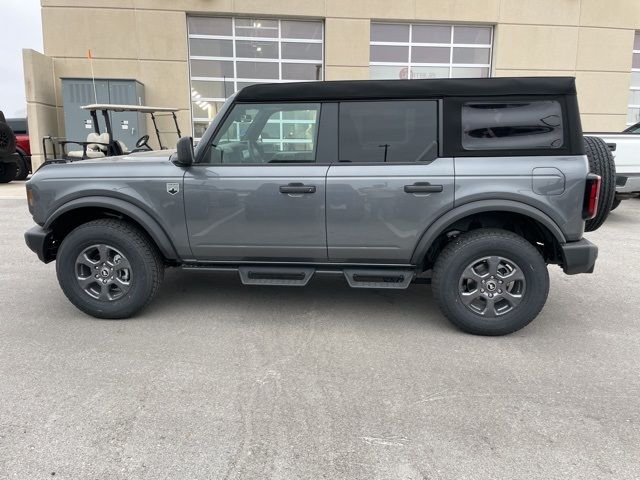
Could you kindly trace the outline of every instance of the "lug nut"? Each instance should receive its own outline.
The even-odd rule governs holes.
[[[486,291],[483,289],[481,289],[481,292],[483,293]]]
[[[500,289],[499,288],[498,293],[502,293],[502,290]]]
[[[504,282],[501,280],[499,280],[499,284],[502,284]]]
[[[493,294],[491,293],[489,293],[489,297],[492,298],[493,296]]]

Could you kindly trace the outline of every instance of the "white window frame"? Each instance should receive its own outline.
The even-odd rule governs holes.
[[[190,99],[191,103],[204,102],[213,103],[211,102],[222,103],[226,101],[226,97],[205,97],[191,87],[191,81],[214,81],[232,83],[234,92],[238,92],[238,83],[276,83],[311,82],[316,80],[291,80],[282,78],[282,64],[306,64],[321,65],[320,81],[324,79],[325,71],[325,26],[323,20],[305,20],[294,18],[284,18],[272,19],[277,21],[277,37],[251,37],[236,35],[236,19],[241,18],[253,18],[251,17],[226,16],[222,18],[230,18],[232,23],[231,35],[217,35],[195,34],[188,33],[188,39],[207,39],[232,41],[232,56],[228,57],[218,56],[207,56],[191,55],[190,44],[188,40],[189,55],[188,55]],[[236,40],[258,42],[277,42],[278,52],[278,58],[262,58],[236,57]],[[225,77],[191,76],[191,60],[212,60],[233,62],[233,77]],[[282,37],[282,21],[305,21],[322,24],[322,39],[305,39]],[[238,78],[237,63],[242,62],[269,63],[278,64],[278,78]],[[320,44],[321,48],[321,60],[290,59],[282,59],[282,43]],[[195,123],[211,122],[210,118],[194,116],[193,106],[190,104],[192,123],[195,132]],[[297,143],[290,139],[285,142]]]
[[[494,25],[472,24],[454,24],[387,22],[370,22],[374,24],[397,25],[409,26],[409,42],[404,42],[370,41],[369,46],[404,46],[408,47],[408,55],[407,62],[388,62],[370,61],[370,66],[390,66],[407,68],[407,79],[411,79],[411,73],[412,67],[449,67],[449,78],[453,78],[452,76],[454,68],[488,68],[488,77],[492,76],[493,45],[494,37]],[[446,26],[451,27],[450,39],[448,43],[432,43],[412,42],[413,26],[423,26],[423,25]],[[486,27],[490,28],[490,44],[467,44],[454,42],[454,33],[456,27]],[[449,47],[449,63],[431,63],[411,62],[412,47]],[[453,63],[453,57],[454,47],[476,48],[489,49],[489,63],[483,64]]]
[[[633,125],[639,121],[640,121],[640,112],[636,121],[626,121],[626,125],[629,126]],[[628,104],[628,111],[633,108],[640,109],[640,104]],[[629,90],[635,92],[640,90],[640,85],[636,86],[630,85]],[[633,61],[633,55],[640,54],[640,49],[632,49],[632,63]],[[632,74],[637,72],[640,76],[640,68],[633,68],[632,66],[631,70]],[[640,36],[640,30],[636,30],[634,38],[634,46],[635,44],[635,38]]]

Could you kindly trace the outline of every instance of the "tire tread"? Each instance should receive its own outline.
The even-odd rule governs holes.
[[[615,163],[609,148],[604,140],[598,137],[584,136],[585,150],[589,163],[589,171],[596,174],[602,178],[600,197],[598,204],[598,210],[595,218],[585,221],[585,231],[589,232],[594,231],[601,227],[612,209],[615,195],[615,186],[616,176]]]
[[[99,219],[90,221],[79,226],[69,234],[80,234],[85,230],[100,228],[112,230],[117,235],[134,244],[135,248],[141,253],[143,260],[147,265],[151,265],[151,290],[149,295],[145,299],[143,303],[134,310],[123,314],[116,312],[102,311],[98,314],[81,304],[74,302],[62,283],[61,285],[65,294],[76,306],[87,314],[101,318],[107,318],[111,319],[122,318],[127,318],[146,307],[151,302],[158,292],[162,283],[164,276],[164,263],[158,250],[148,236],[136,226],[128,222],[117,219]],[[61,247],[64,248],[64,240]]]
[[[432,274],[432,292],[438,306],[443,313],[453,324],[470,333],[484,335],[503,335],[511,333],[522,328],[532,321],[540,312],[544,305],[544,301],[529,312],[530,319],[524,323],[505,328],[497,328],[491,331],[484,328],[475,328],[463,323],[458,319],[450,305],[445,301],[443,280],[445,272],[449,269],[454,258],[461,254],[462,250],[467,248],[475,242],[480,240],[485,241],[490,240],[495,242],[506,240],[513,242],[529,254],[538,256],[544,261],[536,248],[524,238],[510,231],[498,229],[478,229],[460,235],[449,243],[440,253],[435,263]],[[544,293],[544,300],[548,294],[548,274],[545,269],[547,284],[547,289]]]

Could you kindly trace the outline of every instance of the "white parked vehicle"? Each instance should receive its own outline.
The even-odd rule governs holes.
[[[640,122],[619,133],[587,133],[584,135],[597,136],[604,140],[609,146],[612,151],[615,160],[616,170],[616,194],[612,209],[616,208],[622,200],[640,196]]]

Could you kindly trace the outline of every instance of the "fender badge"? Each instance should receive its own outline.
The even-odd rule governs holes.
[[[176,195],[180,190],[179,183],[167,183],[166,186],[167,193],[171,194],[172,195]]]

